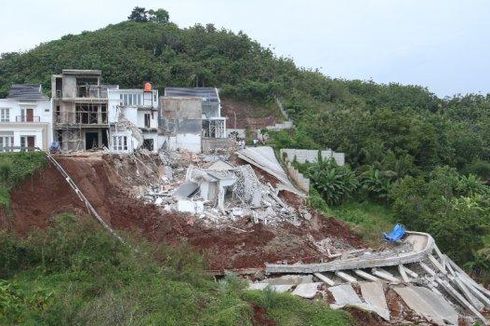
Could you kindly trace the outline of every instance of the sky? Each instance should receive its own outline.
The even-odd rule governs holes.
[[[441,97],[467,93],[490,93],[490,0],[322,0],[142,0],[86,0],[82,1],[60,0],[18,0],[1,3],[2,17],[0,21],[0,52],[23,51],[33,48],[40,43],[56,39],[68,33],[77,34],[85,30],[92,31],[125,20],[135,6],[151,9],[165,8],[169,12],[171,21],[182,27],[210,23],[237,32],[241,30],[264,46],[269,47],[278,55],[291,58],[301,67],[318,69],[326,75],[335,78],[370,80],[382,83],[396,82],[404,84],[422,85]]]

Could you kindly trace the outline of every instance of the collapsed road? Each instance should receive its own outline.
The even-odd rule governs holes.
[[[294,289],[292,293],[307,298],[314,298],[317,293],[328,291],[335,299],[330,303],[333,308],[350,306],[375,313],[385,320],[390,322],[390,312],[387,307],[385,293],[390,289],[396,293],[409,309],[428,322],[440,325],[458,325],[459,317],[471,317],[486,325],[490,324],[488,320],[483,314],[490,306],[490,291],[474,281],[448,257],[441,253],[430,234],[419,232],[407,232],[406,238],[399,244],[388,250],[377,252],[366,250],[358,250],[345,254],[330,262],[313,264],[266,264],[266,274],[286,274],[290,276],[276,279],[273,277],[250,285],[251,289],[259,289],[270,288],[275,291],[284,292]],[[305,280],[290,274],[310,275],[310,280]],[[360,288],[360,295],[354,290],[353,285]],[[305,293],[298,289],[304,287],[310,289]],[[322,284],[326,285],[325,290],[320,289]],[[283,283],[279,280],[288,280]]]

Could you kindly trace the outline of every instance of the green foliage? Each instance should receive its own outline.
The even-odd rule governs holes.
[[[390,194],[394,209],[400,222],[412,229],[425,231],[431,233],[436,240],[440,248],[457,261],[462,263],[474,257],[475,252],[483,246],[484,236],[488,233],[490,225],[490,203],[489,199],[490,192],[489,188],[481,183],[478,178],[472,175],[466,176],[458,174],[455,169],[447,167],[436,168],[430,175],[424,177],[406,177],[394,186]]]
[[[224,325],[252,325],[253,311],[251,303],[255,303],[245,290],[247,284],[231,274],[217,284],[206,274],[202,258],[185,245],[177,247],[159,246],[149,243],[135,235],[125,235],[137,252],[121,244],[91,219],[77,218],[70,215],[62,215],[54,218],[52,227],[46,230],[37,230],[27,237],[22,237],[3,231],[0,235],[0,287],[0,325],[20,324],[25,325]],[[346,320],[345,313],[330,310],[325,303],[311,304],[288,294],[283,300],[297,308],[287,313],[297,321],[296,325],[319,324],[315,320],[327,321]],[[271,318],[281,322],[283,317],[273,308]]]
[[[268,289],[264,291],[248,291],[243,294],[244,299],[266,309],[268,317],[277,321],[279,325],[297,326],[304,325],[334,325],[336,326],[353,324],[352,321],[344,311],[326,309],[323,302],[316,302],[310,303],[303,300],[295,300],[295,298],[287,294],[280,294]]]
[[[322,196],[328,205],[339,205],[352,195],[356,190],[359,185],[359,183],[355,174],[348,166],[338,166],[334,160],[320,161],[318,163],[312,164],[306,168],[306,175],[310,178],[312,185]]]
[[[395,222],[395,218],[393,212],[385,206],[367,201],[361,202],[356,202],[352,201],[338,207],[333,207],[331,213],[338,218],[346,222],[367,242],[374,245],[378,244],[382,237],[382,232],[390,230]]]

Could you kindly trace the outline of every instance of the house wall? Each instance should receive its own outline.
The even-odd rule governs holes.
[[[0,99],[0,109],[9,109],[9,121],[0,122],[0,135],[5,136],[14,136],[14,142],[13,146],[21,146],[21,136],[35,136],[35,146],[47,151],[53,139],[51,100],[27,101],[12,99]],[[21,122],[22,109],[33,109],[34,122]]]
[[[169,149],[185,149],[197,153],[201,151],[202,116],[202,108],[201,99],[192,97],[160,97],[160,112],[161,120],[159,126],[159,134],[165,136],[165,141]]]
[[[235,145],[235,141],[229,138],[203,138],[201,139],[202,147],[202,152],[206,153],[210,153],[214,150],[218,149],[222,149],[227,150],[231,148]]]

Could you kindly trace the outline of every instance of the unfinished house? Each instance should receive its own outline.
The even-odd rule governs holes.
[[[109,107],[109,148],[112,152],[119,153],[131,153],[140,148],[144,148],[152,152],[157,152],[161,145],[158,134],[158,91],[152,89],[151,83],[146,83],[144,89],[119,89],[119,87],[108,89]]]
[[[52,120],[51,101],[42,92],[41,84],[24,84],[22,85],[12,85],[8,95],[6,99],[0,99],[0,151],[21,150],[27,148],[32,149],[36,147],[46,151],[52,141]]]
[[[108,145],[108,98],[107,89],[115,87],[101,84],[101,70],[86,70],[64,69],[61,75],[52,75],[52,102],[53,102],[55,138],[60,144],[62,151],[69,151],[88,150],[94,148],[101,148]]]
[[[200,122],[199,151],[207,151],[212,148],[219,147],[228,147],[228,141],[226,131],[226,118],[221,116],[221,104],[218,89],[214,88],[201,87],[191,88],[183,88],[167,87],[161,103],[162,113],[162,121],[163,127],[168,126],[165,120],[167,117],[165,113],[171,115],[172,108],[167,109],[164,105],[169,105],[176,107],[176,102],[181,101],[189,103],[194,99],[199,99],[201,105]],[[196,137],[191,137],[193,142],[192,149],[187,148],[188,143],[180,144],[185,148],[196,152],[197,149],[195,145]],[[173,119],[170,115],[168,118]]]

